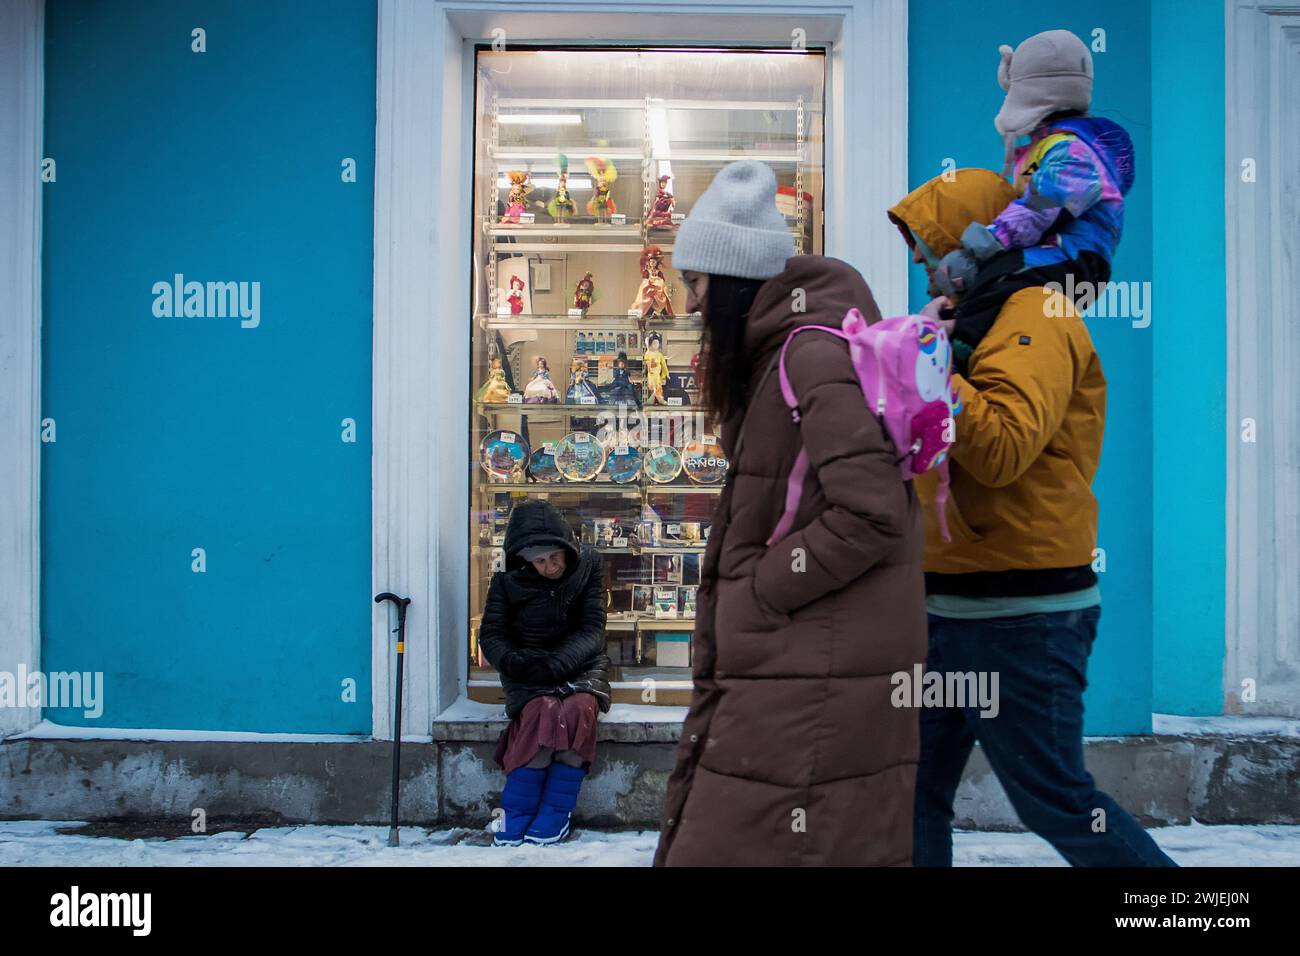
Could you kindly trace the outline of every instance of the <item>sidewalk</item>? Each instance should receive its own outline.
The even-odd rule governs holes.
[[[485,831],[402,829],[402,847],[388,848],[386,826],[306,826],[236,830],[170,839],[154,837],[132,839],[64,834],[57,832],[84,824],[44,821],[0,821],[0,867],[21,866],[512,866],[649,866],[658,837],[651,831],[613,833],[586,829],[566,844],[550,847],[495,848],[487,845]],[[1206,826],[1194,825],[1150,829],[1158,844],[1183,866],[1300,866],[1300,825]],[[1050,846],[1032,834],[960,831],[955,838],[957,866],[1061,866],[1065,864]]]

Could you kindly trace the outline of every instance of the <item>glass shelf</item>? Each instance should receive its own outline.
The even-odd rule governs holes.
[[[571,316],[566,313],[542,314],[521,313],[507,316],[488,313],[479,315],[476,322],[482,329],[532,329],[554,331],[615,331],[638,330],[665,332],[670,331],[701,331],[703,326],[701,313],[695,312],[664,319],[639,317],[626,313],[607,315],[598,315],[589,313],[584,316]],[[583,353],[598,359],[600,354]]]
[[[644,494],[705,494],[720,495],[723,489],[723,485],[661,484],[650,482],[643,476],[632,482],[618,483],[609,480],[542,482],[499,482],[491,479],[480,470],[481,479],[479,483],[480,490],[494,492],[529,493],[543,495],[551,492],[597,494],[615,494],[627,497],[640,497]]]
[[[484,225],[484,231],[493,238],[512,237],[523,235],[567,237],[578,236],[584,237],[603,236],[635,237],[640,235],[641,227],[638,223],[630,222],[623,225],[603,224],[595,222],[582,222],[574,221],[568,224],[552,222],[518,223],[494,223],[488,220]]]
[[[624,148],[586,145],[565,145],[561,149],[579,164],[588,155],[600,155],[612,160],[625,159],[641,159],[645,151],[640,148]],[[499,147],[488,150],[489,157],[501,162],[534,160],[548,162],[554,167],[554,160],[558,151],[556,147],[541,149]]]
[[[703,555],[706,547],[678,547],[644,546],[630,544],[622,548],[606,546],[587,545],[602,554],[639,556],[659,554],[676,555]],[[494,545],[476,544],[471,547],[471,553],[475,556],[481,556],[495,550],[501,549],[502,545]],[[608,620],[625,622],[639,620],[636,616],[628,617],[624,615],[611,614]]]
[[[604,411],[608,412],[625,413],[634,412],[645,415],[705,414],[707,410],[701,406],[687,404],[669,405],[593,404],[548,403],[484,403],[480,402],[475,405],[477,411],[485,415],[508,414],[540,414],[547,411],[561,412],[574,415],[587,415]]]

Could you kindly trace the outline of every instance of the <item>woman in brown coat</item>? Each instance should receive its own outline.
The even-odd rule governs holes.
[[[872,322],[880,318],[869,288],[855,269],[837,259],[794,256],[788,228],[775,208],[775,177],[765,165],[745,160],[722,169],[681,228],[673,258],[689,285],[688,310],[705,314],[703,400],[716,415],[732,467],[714,516],[697,602],[693,696],[665,802],[656,865],[910,865],[912,799],[918,748],[917,711],[891,706],[891,676],[924,660],[926,636],[920,515],[910,485],[901,480],[892,444],[866,406],[844,342],[827,334],[804,333],[790,346],[785,365],[801,404],[797,424],[782,400],[773,361],[792,328],[809,324],[837,326],[854,306]],[[765,543],[782,516],[786,479],[802,446],[812,461],[791,535],[769,547]]]

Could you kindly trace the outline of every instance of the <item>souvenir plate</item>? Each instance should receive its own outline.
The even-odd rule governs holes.
[[[685,446],[682,453],[683,467],[690,479],[698,484],[716,484],[722,482],[727,471],[728,463],[722,448],[716,441],[695,440]]]
[[[564,478],[573,481],[587,481],[592,479],[599,473],[605,462],[605,448],[591,433],[578,431],[567,434],[556,443],[555,456],[556,465]]]
[[[612,481],[621,484],[635,482],[641,473],[642,463],[642,455],[638,448],[628,445],[619,445],[611,447],[606,463],[606,469]]]
[[[529,473],[537,480],[541,482],[559,482],[562,477],[556,464],[554,443],[548,442],[532,452],[529,462]]]
[[[655,445],[646,449],[643,454],[643,469],[651,481],[661,484],[671,482],[681,473],[683,465],[681,454],[675,448],[669,445]]]
[[[480,464],[494,478],[505,481],[522,479],[524,469],[529,460],[530,450],[527,442],[515,432],[506,430],[498,430],[487,434],[480,444]]]

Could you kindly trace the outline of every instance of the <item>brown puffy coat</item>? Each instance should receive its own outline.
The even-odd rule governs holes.
[[[920,513],[909,484],[901,480],[892,444],[866,406],[843,340],[811,331],[794,339],[786,366],[800,401],[802,421],[796,425],[783,401],[775,372],[750,399],[743,448],[717,507],[702,571],[694,639],[694,692],[665,803],[656,865],[910,865],[913,789],[918,748],[917,711],[891,706],[891,675],[925,660],[926,637]],[[790,259],[783,273],[764,284],[750,313],[746,341],[756,384],[792,328],[806,324],[839,326],[848,308],[858,307],[870,322],[880,318],[869,289],[857,271],[839,260],[807,255]],[[801,446],[807,446],[812,464],[792,534],[769,549],[764,544],[781,516],[787,477]],[[722,446],[734,450],[740,421],[722,423]],[[801,289],[806,312],[795,312]]]

